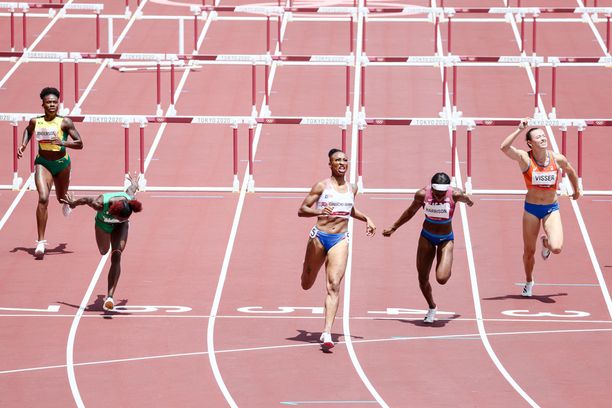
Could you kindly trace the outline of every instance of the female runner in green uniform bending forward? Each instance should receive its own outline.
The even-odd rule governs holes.
[[[111,247],[111,264],[108,276],[108,292],[103,304],[103,309],[109,311],[115,307],[113,297],[121,272],[120,264],[122,253],[125,248],[128,236],[129,218],[132,213],[142,211],[142,204],[134,198],[138,187],[136,179],[128,175],[131,184],[125,192],[106,193],[95,197],[91,196],[75,199],[72,193],[68,193],[61,201],[73,208],[80,205],[87,205],[97,211],[95,219],[95,230],[96,240],[100,254],[105,255]]]

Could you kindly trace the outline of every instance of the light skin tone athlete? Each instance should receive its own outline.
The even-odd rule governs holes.
[[[534,283],[534,275],[535,255],[539,232],[541,225],[545,233],[540,238],[543,246],[542,256],[545,260],[551,254],[559,254],[563,246],[563,232],[561,218],[558,208],[556,188],[544,189],[534,185],[529,187],[525,199],[525,210],[523,214],[522,226],[524,247],[523,259],[526,281],[522,296],[531,296],[531,289]],[[537,166],[549,168],[554,165],[559,169],[563,170],[567,175],[573,190],[572,199],[577,200],[582,196],[577,175],[574,169],[564,155],[548,150],[548,140],[544,131],[538,128],[529,129],[526,133],[526,143],[529,148],[530,152],[514,147],[513,144],[519,135],[525,131],[529,118],[525,118],[520,123],[517,129],[505,138],[500,147],[501,151],[508,157],[516,162],[523,173],[527,172],[532,165],[532,158]],[[538,213],[540,208],[546,211]]]
[[[129,224],[128,220],[133,212],[139,212],[143,209],[141,203],[134,198],[138,188],[137,178],[128,175],[131,185],[127,188],[126,193],[129,197],[113,197],[108,200],[108,214],[119,222],[113,223],[109,223],[101,222],[96,218],[95,233],[96,241],[100,254],[104,255],[111,249],[111,264],[108,275],[108,290],[106,299],[104,301],[104,310],[111,310],[115,307],[113,298],[121,272],[121,258],[126,246],[128,236]],[[70,192],[61,200],[72,208],[83,205],[87,205],[99,213],[104,211],[104,199],[103,195],[75,198]]]
[[[61,121],[60,130],[67,135],[65,139],[59,135],[54,135],[48,139],[39,141],[38,155],[35,166],[35,182],[39,197],[36,211],[37,231],[38,240],[35,253],[38,258],[44,256],[45,235],[48,216],[49,195],[54,185],[58,202],[67,192],[69,187],[71,167],[70,161],[65,151],[66,148],[79,150],[83,148],[83,142],[71,119],[64,117]],[[40,94],[45,122],[51,122],[56,119],[59,105],[59,92],[54,88],[44,88]],[[22,142],[17,151],[18,158],[22,158],[28,143],[35,133],[37,118],[32,118],[23,133]],[[58,146],[58,149],[49,150],[48,145]],[[64,215],[69,214],[64,208]]]
[[[303,201],[298,211],[298,217],[317,217],[316,226],[313,230],[307,244],[300,284],[304,290],[310,289],[315,282],[320,269],[325,263],[326,288],[327,292],[325,300],[325,322],[321,339],[323,346],[329,348],[333,347],[333,342],[330,335],[339,304],[340,285],[345,273],[348,257],[349,244],[348,240],[344,235],[348,230],[348,216],[366,223],[366,236],[374,236],[376,227],[369,217],[352,206],[350,213],[343,216],[336,216],[338,209],[330,205],[321,208],[317,205],[327,187],[337,194],[352,195],[352,202],[357,192],[357,187],[345,180],[345,175],[348,169],[348,159],[345,153],[336,149],[331,149],[329,156],[329,165],[331,172],[331,177],[316,183]],[[316,228],[317,234],[325,235],[338,242],[330,248],[325,248],[319,236],[313,236]]]
[[[436,223],[429,221],[427,217],[423,222],[423,231],[419,237],[416,260],[416,264],[420,289],[428,305],[429,310],[425,318],[424,323],[433,323],[437,307],[433,297],[430,281],[430,272],[434,260],[436,260],[435,274],[438,283],[444,285],[450,279],[453,259],[454,238],[452,234],[452,225],[450,221],[443,223]],[[460,202],[472,207],[473,201],[462,191],[450,186],[450,178],[444,173],[437,173],[432,180],[431,194],[435,202],[443,203],[447,195],[447,191],[442,188],[451,189],[452,193],[452,199],[455,203]],[[385,229],[382,234],[385,237],[389,237],[399,228],[414,217],[425,205],[426,191],[424,187],[416,192],[412,203],[389,228]],[[437,191],[436,187],[441,189]]]

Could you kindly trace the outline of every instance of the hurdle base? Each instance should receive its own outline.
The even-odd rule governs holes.
[[[156,112],[156,114],[159,118],[159,116],[163,116],[163,110],[160,105],[157,105]]]
[[[359,176],[357,182],[357,187],[359,192],[361,193],[363,190],[363,183],[362,176]]]
[[[176,116],[177,112],[174,106],[175,105],[170,105],[166,113],[166,116]]]
[[[249,180],[247,186],[247,192],[254,192],[255,190],[255,184],[254,179],[251,174],[249,177]]]
[[[232,192],[239,192],[239,181],[237,175],[234,175],[232,188]]]
[[[146,179],[144,176],[145,175],[141,173],[138,177],[138,187],[139,191],[146,191],[147,180]]]
[[[473,194],[472,193],[472,186],[471,177],[468,177],[465,183],[465,193],[469,195]]]
[[[80,105],[79,107],[78,105],[74,107],[70,113],[72,115],[80,115],[81,113]]]
[[[20,177],[18,177],[17,173],[14,173],[14,175],[12,183],[12,190],[19,190],[20,187],[23,181],[24,180]]]
[[[556,112],[556,108],[552,108],[552,109],[548,116],[550,120],[551,119],[556,119],[557,117]]]

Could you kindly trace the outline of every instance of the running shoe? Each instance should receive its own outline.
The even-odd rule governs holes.
[[[68,204],[63,204],[62,207],[62,212],[65,217],[69,217],[72,211],[72,210]]]
[[[47,243],[47,241],[45,240],[39,240],[41,241],[36,241],[37,245],[34,253],[37,258],[42,258],[44,255],[45,251],[45,247]]]
[[[531,297],[532,295],[532,290],[535,283],[536,282],[532,281],[530,282],[526,282],[523,288],[522,292],[522,296],[527,297]]]
[[[330,349],[334,347],[334,343],[332,339],[331,334],[327,332],[324,332],[321,334],[320,341],[323,343],[322,346],[327,349]]]
[[[435,319],[435,316],[437,312],[437,308],[429,308],[423,321],[425,323],[434,323]]]
[[[544,244],[544,240],[547,238],[546,235],[542,235],[540,238],[542,242],[542,248],[541,255],[543,260],[547,260],[549,257],[551,253],[550,249],[545,246]]]
[[[111,296],[107,296],[103,304],[103,309],[106,311],[112,311],[114,308],[114,301],[112,297]]]

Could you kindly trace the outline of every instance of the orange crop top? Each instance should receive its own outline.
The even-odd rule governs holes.
[[[559,169],[555,161],[552,151],[547,151],[548,165],[543,167],[539,166],[536,162],[530,150],[529,155],[530,161],[529,166],[526,171],[523,172],[524,179],[527,189],[535,188],[545,190],[557,190],[559,179]]]

